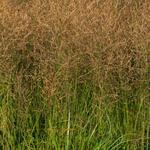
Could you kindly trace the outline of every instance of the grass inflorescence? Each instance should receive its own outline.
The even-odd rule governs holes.
[[[150,148],[150,78],[150,2],[147,0],[131,0],[127,1],[121,0],[109,0],[105,1],[101,0],[76,0],[72,1],[64,0],[0,0],[0,149],[5,150],[109,150],[149,150]]]

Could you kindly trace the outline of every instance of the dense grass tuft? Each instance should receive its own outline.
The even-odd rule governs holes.
[[[150,144],[150,77],[150,2],[147,0],[129,0],[131,1],[117,0],[75,0],[73,1],[63,0],[2,0],[0,2],[0,113],[0,150],[75,150],[150,150]]]

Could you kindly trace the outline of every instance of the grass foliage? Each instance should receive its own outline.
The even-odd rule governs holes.
[[[0,3],[0,150],[150,150],[150,145],[150,77],[150,4],[149,0],[70,0],[1,0]]]

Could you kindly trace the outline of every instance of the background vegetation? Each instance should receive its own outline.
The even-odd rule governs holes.
[[[3,150],[150,150],[150,81],[149,77],[150,71],[150,0],[48,0],[1,0],[0,3],[0,149]]]

